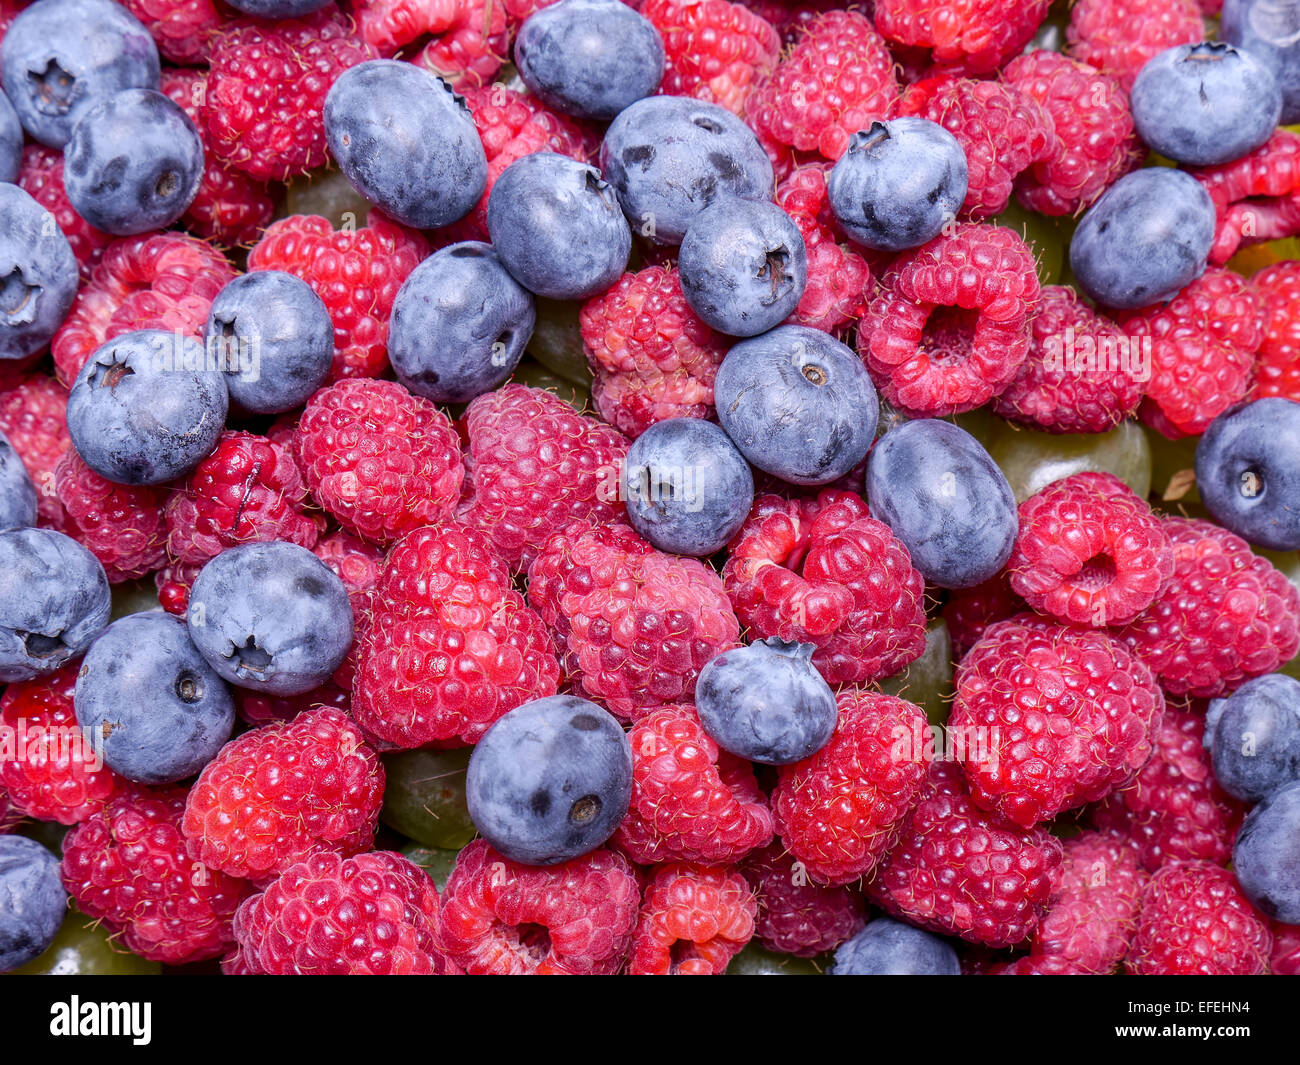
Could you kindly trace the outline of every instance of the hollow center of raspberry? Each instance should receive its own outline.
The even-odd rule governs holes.
[[[38,110],[47,115],[61,115],[67,112],[73,100],[76,81],[74,76],[62,68],[56,60],[51,59],[42,71],[29,70],[27,77],[33,91],[32,99]]]
[[[227,657],[236,659],[238,663],[237,670],[241,675],[249,675],[262,680],[270,670],[272,662],[272,656],[256,642],[256,636],[250,635],[242,647],[233,644]]]
[[[670,948],[670,971],[676,974],[684,963],[694,960],[697,956],[696,945],[693,940],[683,939],[677,939]]]
[[[602,805],[601,799],[595,795],[587,795],[577,800],[572,804],[569,814],[569,821],[581,825],[589,823],[595,819],[599,813]]]
[[[161,199],[166,199],[176,194],[180,187],[180,176],[173,170],[168,169],[161,172],[155,183],[155,195]]]
[[[1073,579],[1074,586],[1087,590],[1095,590],[1105,587],[1115,579],[1117,572],[1113,558],[1106,554],[1098,554],[1087,560]]]
[[[519,951],[535,963],[540,963],[550,954],[552,947],[549,931],[544,925],[532,923],[523,923],[515,927]]]
[[[14,315],[24,310],[40,291],[39,287],[28,285],[16,268],[0,282],[0,311],[7,315]]]
[[[1240,474],[1240,492],[1243,497],[1249,499],[1256,499],[1264,493],[1264,479],[1257,470],[1249,469]]]
[[[756,275],[759,280],[766,280],[770,282],[772,301],[777,298],[781,289],[790,283],[791,279],[789,271],[790,254],[785,245],[781,245],[768,251],[765,258]]]
[[[175,693],[182,702],[193,703],[200,701],[203,695],[203,686],[201,676],[189,670],[183,670],[177,677],[174,686]]]
[[[31,632],[25,632],[22,636],[25,651],[28,657],[36,659],[44,659],[53,656],[66,646],[61,633],[53,635]]]
[[[980,312],[963,308],[945,306],[934,309],[927,322],[920,346],[932,363],[941,366],[952,366],[965,362],[971,353]]]

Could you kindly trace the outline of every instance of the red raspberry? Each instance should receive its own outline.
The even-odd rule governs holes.
[[[877,0],[875,7],[875,24],[886,38],[908,46],[931,49],[933,62],[979,73],[994,72],[1028,43],[1046,16],[1052,0],[960,0],[954,3],[935,0]]]
[[[754,935],[757,906],[752,890],[741,872],[677,863],[658,868],[648,883],[635,928],[628,967],[629,975],[720,975]]]
[[[467,410],[469,500],[460,515],[466,522],[482,530],[495,550],[511,565],[525,569],[552,535],[578,519],[602,525],[622,518],[626,514],[616,486],[629,442],[616,429],[576,412],[551,392],[518,384],[509,384],[473,400]]]
[[[329,310],[335,333],[335,353],[330,378],[381,376],[388,368],[387,343],[390,314],[398,291],[409,274],[428,253],[428,244],[422,236],[372,211],[365,227],[335,231],[329,220],[318,216],[294,215],[274,221],[248,255],[248,270],[281,270],[307,281]]]
[[[163,58],[171,62],[180,64],[203,63],[208,61],[212,37],[227,21],[221,12],[227,9],[211,0],[122,0],[123,6],[142,23],[151,34]]]
[[[64,184],[64,162],[62,152],[41,145],[29,144],[23,148],[18,184],[42,206],[52,214],[58,226],[64,233],[85,277],[100,260],[104,248],[114,240],[113,236],[90,225],[72,206],[67,197]]]
[[[1028,209],[1049,215],[1074,215],[1090,206],[1109,185],[1141,164],[1147,153],[1137,136],[1126,93],[1115,79],[1057,53],[1036,50],[1012,60],[1002,73],[1003,80],[1040,104],[1050,117],[1057,138],[1054,152],[1021,175],[1017,188],[1018,198]]]
[[[1300,975],[1300,926],[1273,922],[1272,931],[1274,938],[1274,946],[1270,962],[1270,970],[1273,975]]]
[[[234,934],[238,944],[235,956],[224,963],[222,970],[274,975],[443,975],[458,972],[443,952],[439,940],[440,905],[436,889],[426,872],[399,853],[376,851],[349,857],[331,853],[315,854],[289,867],[261,893],[246,900],[234,917]]]
[[[183,563],[169,562],[155,573],[155,585],[158,590],[160,606],[169,613],[182,618],[186,616],[190,589],[202,565]]]
[[[611,288],[584,303],[580,317],[584,351],[595,378],[592,396],[602,417],[633,439],[657,421],[678,417],[709,418],[713,413],[713,382],[718,368],[731,344],[699,319],[685,301],[676,267],[651,266],[635,273],[625,273]]]
[[[1285,261],[1265,268],[1252,277],[1252,286],[1264,304],[1267,317],[1264,338],[1258,353],[1252,398],[1282,397],[1300,402],[1300,261]]]
[[[1211,265],[1223,265],[1244,246],[1300,234],[1300,136],[1288,129],[1278,129],[1267,143],[1242,158],[1217,166],[1191,171],[1210,195],[1216,210],[1216,232],[1209,258]]]
[[[211,869],[190,859],[180,825],[185,806],[185,791],[179,788],[119,795],[68,834],[63,843],[62,881],[79,910],[121,936],[122,945],[141,957],[176,966],[219,956],[235,942],[230,924],[236,909],[248,891],[247,883]]]
[[[160,487],[122,485],[106,480],[88,467],[73,448],[68,447],[55,469],[54,483],[58,501],[67,516],[65,532],[91,551],[103,566],[110,582],[117,583],[139,579],[152,573],[164,564],[166,557],[166,528],[163,509],[168,490]]]
[[[1142,893],[1140,914],[1126,968],[1133,975],[1266,975],[1273,943],[1269,926],[1246,899],[1232,873],[1209,862],[1187,862],[1170,865],[1153,874]]]
[[[719,748],[705,732],[693,706],[669,705],[640,718],[629,734],[633,757],[633,791],[629,813],[617,830],[613,844],[639,864],[647,865],[672,860],[729,865],[773,839],[773,818],[749,764]]]
[[[353,6],[359,34],[383,56],[393,56],[406,46],[430,36],[434,38],[411,60],[441,77],[457,90],[488,84],[508,57],[508,16],[504,4],[491,0],[359,0]]]
[[[1136,76],[1149,59],[1174,46],[1202,41],[1205,29],[1196,0],[1077,0],[1071,10],[1067,35],[1069,52],[1074,58],[1118,79],[1126,92],[1131,89]]]
[[[470,975],[615,975],[622,967],[637,919],[639,889],[635,871],[623,856],[601,848],[557,866],[530,867],[503,858],[483,840],[475,840],[460,852],[444,892],[440,935],[447,951]]]
[[[43,526],[63,531],[69,520],[56,493],[55,470],[64,453],[72,446],[66,425],[67,389],[52,377],[36,373],[0,395],[0,428],[23,462],[36,487],[39,522]]]
[[[382,549],[359,539],[341,530],[320,538],[313,549],[314,553],[338,575],[351,595],[369,590],[377,583],[384,563],[385,553]]]
[[[959,661],[982,636],[989,626],[996,622],[1010,618],[1026,609],[1026,605],[1020,597],[1011,591],[1008,576],[1005,571],[972,588],[949,591],[948,601],[942,612],[953,644],[954,657]]]
[[[865,682],[896,673],[921,654],[925,644],[923,580],[911,565],[907,551],[884,524],[871,518],[863,499],[849,492],[825,488],[812,500],[785,499],[774,495],[760,495],[732,545],[723,573],[724,586],[741,622],[761,639],[773,636],[817,645],[813,663],[831,685]]]
[[[4,788],[0,786],[0,836],[9,832],[23,819],[21,813],[11,805],[8,795]]]
[[[978,809],[970,799],[960,767],[949,762],[931,762],[922,797],[903,830],[901,840],[880,863],[869,889],[871,897],[893,916],[929,930],[999,949],[1021,943],[1033,933],[1061,884],[1062,844],[1040,828],[1021,828]]]
[[[852,134],[871,125],[872,121],[892,117],[899,91],[889,50],[867,17],[857,11],[831,11],[809,22],[793,48],[766,79],[751,92],[746,103],[747,118],[756,131],[780,145],[818,152],[827,159],[836,160],[846,151]]]
[[[737,0],[744,6],[762,17],[775,28],[785,44],[792,44],[800,38],[804,29],[822,13],[842,7],[841,0]]]
[[[1269,561],[1253,554],[1244,540],[1207,521],[1168,517],[1161,520],[1174,546],[1175,572],[1149,609],[1118,633],[1155,672],[1167,693],[1214,698],[1231,692],[1247,679],[1274,671],[1294,657],[1300,646],[1300,594]]]
[[[993,410],[1003,418],[1054,433],[1097,433],[1107,431],[1136,412],[1143,393],[1141,355],[1113,322],[1092,310],[1070,286],[1051,285],[1042,287],[1040,301],[1032,320],[1029,353],[1013,380],[992,403]]]
[[[291,721],[304,711],[317,706],[330,706],[347,713],[351,709],[351,693],[328,683],[301,695],[279,697],[232,686],[231,691],[235,698],[237,714],[241,720],[254,728],[273,723]]]
[[[323,707],[302,713],[290,723],[269,725],[246,733],[228,743],[203,770],[188,796],[181,828],[189,841],[189,855],[213,869],[262,883],[317,852],[334,852],[348,856],[371,848],[384,791],[384,768],[348,717],[335,708]]]
[[[458,499],[465,474],[458,437],[448,417],[429,400],[412,395],[396,382],[352,378],[338,382],[318,392],[307,404],[298,428],[295,442],[298,461],[314,498],[347,529],[377,544],[388,544],[410,531],[448,518]]]
[[[835,732],[827,745],[806,760],[781,768],[772,801],[782,842],[814,882],[833,886],[851,883],[870,873],[882,856],[894,845],[907,816],[916,804],[925,778],[929,727],[923,712],[912,703],[887,695],[846,688],[837,697],[839,714]]]
[[[766,948],[778,953],[809,957],[834,949],[865,927],[862,897],[847,887],[823,887],[811,882],[804,867],[785,853],[779,844],[773,844],[747,859],[742,870],[755,891],[757,904],[755,936]]]

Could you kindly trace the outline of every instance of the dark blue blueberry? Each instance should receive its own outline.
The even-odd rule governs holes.
[[[4,94],[0,91],[0,182],[16,182],[20,170],[23,141],[23,131],[15,111]]]
[[[71,659],[83,653],[108,623],[111,606],[111,592],[102,566],[91,553],[71,538],[52,530],[28,527],[0,531],[0,683],[24,681],[55,671]]]
[[[718,105],[680,96],[651,96],[623,110],[607,130],[601,147],[600,166],[613,187],[632,225],[640,235],[661,244],[678,245],[696,216],[719,196],[732,195],[757,199],[771,198],[775,188],[772,163],[751,129],[740,118]]]
[[[531,337],[536,320],[536,305],[531,293],[515,281],[489,243],[465,242],[445,247],[420,263],[404,282],[393,305],[388,344],[391,362],[399,379],[410,391],[440,403],[463,403],[497,387],[511,375]]]
[[[1083,290],[1097,302],[1113,308],[1134,309],[1167,300],[1204,273],[1215,230],[1215,208],[1205,188],[1187,173],[1164,167],[1151,167],[1135,171],[1113,184],[1082,218],[1072,238],[1069,253],[1070,266]]]
[[[1246,816],[1234,847],[1233,867],[1240,886],[1255,907],[1268,917],[1285,924],[1300,924],[1300,781],[1289,785],[1265,798]]]
[[[632,792],[632,751],[623,727],[603,707],[574,696],[560,695],[531,701],[507,713],[493,725],[473,749],[467,773],[466,797],[471,820],[489,844],[508,859],[533,865],[553,865],[575,858],[602,845],[613,833],[627,812]]]
[[[235,719],[235,700],[222,678],[206,663],[190,639],[185,622],[159,609],[126,616],[111,624],[92,644],[79,670],[74,696],[77,722],[88,731],[108,767],[131,780],[150,785],[168,784],[197,774],[230,738]]]
[[[8,972],[38,957],[50,946],[67,913],[67,895],[61,880],[59,859],[39,843],[23,836],[0,835],[0,972]]]
[[[324,683],[342,662],[353,640],[353,616],[345,587],[335,573],[308,550],[289,542],[250,543],[226,550],[205,564],[192,586],[187,616],[190,638],[203,657],[219,675],[232,684],[273,695],[301,694]]]
[[[681,242],[678,264],[681,286],[687,302],[703,321],[719,331],[734,336],[754,336],[774,328],[792,314],[802,296],[807,280],[807,257],[802,235],[790,216],[770,201],[721,196],[698,214]]]
[[[608,288],[625,271],[631,247],[631,234],[614,192],[593,167],[552,152],[540,152],[525,156],[508,166],[494,184],[488,203],[488,228],[495,253],[518,282],[536,295],[555,300],[583,300]]]
[[[954,221],[966,197],[969,177],[965,153],[953,135],[937,123],[917,117],[906,117],[875,123],[867,130],[853,134],[847,151],[833,167],[827,184],[830,203],[837,220],[852,239],[868,248],[895,251],[917,247],[938,236],[946,225]]]
[[[206,326],[205,344],[210,357],[224,359],[225,377],[231,399],[245,410],[256,413],[280,413],[301,406],[326,382],[334,353],[334,332],[331,318],[321,299],[307,283],[288,273],[270,270],[238,275],[224,287],[213,302]]]
[[[654,93],[663,77],[665,56],[662,39],[653,24],[619,0],[562,0],[531,15],[519,30],[513,52],[519,74],[531,93],[558,111],[585,119],[611,120],[632,103]]]
[[[49,146],[61,149],[67,142],[78,119],[103,98],[128,88],[158,89],[161,66],[157,49],[147,29],[123,7],[109,0],[41,0],[19,12],[0,43],[0,66],[3,88],[28,135]]]
[[[314,12],[330,4],[332,0],[228,0],[230,6],[255,17],[269,19],[284,19],[297,18]]]
[[[37,518],[37,497],[35,487],[22,460],[9,442],[4,433],[0,431],[0,529],[29,526],[35,525]]]
[[[823,331],[788,324],[733,346],[722,363],[715,382],[715,402],[720,425],[752,465],[791,483],[812,485],[829,483],[851,471],[866,455],[872,444],[879,413],[876,391],[859,356]]]
[[[382,59],[363,62],[340,75],[329,91],[324,106],[324,126],[330,150],[352,185],[369,201],[404,224],[421,229],[436,229],[460,219],[477,203],[487,184],[487,160],[469,108],[445,81],[409,62]]]
[[[1300,122],[1300,0],[1224,0],[1219,33],[1220,39],[1246,50],[1271,68],[1284,94],[1280,122],[1287,125]]]
[[[696,705],[704,730],[725,750],[744,759],[768,765],[788,765],[811,756],[825,746],[833,734],[837,718],[835,694],[811,662],[815,645],[785,641],[775,637],[724,652],[708,662],[699,676],[696,688]]]
[[[938,936],[881,915],[870,921],[862,931],[836,949],[829,975],[873,976],[890,975],[954,976],[960,974],[960,963],[956,952],[950,944]]]
[[[77,262],[66,238],[50,213],[17,185],[0,183],[0,360],[25,358],[44,349],[63,321],[73,302],[79,279]]]
[[[1197,444],[1195,460],[1196,481],[1202,500],[1215,519],[1222,525],[1252,543],[1272,550],[1289,551],[1300,549],[1300,403],[1274,396],[1241,405],[1216,417]]]
[[[67,412],[69,434],[79,455],[95,472],[114,482],[135,485],[161,484],[187,474],[212,451],[224,427],[229,399],[224,373],[208,367],[207,351],[199,340],[159,330],[142,330],[121,335],[98,348],[82,368],[70,391]]]
[[[1227,698],[1211,700],[1206,717],[1204,744],[1211,754],[1215,776],[1224,791],[1247,802],[1255,802],[1284,786],[1300,779],[1300,681],[1280,673],[1258,677],[1245,683]]]
[[[929,418],[905,422],[889,430],[875,445],[868,460],[866,492],[873,516],[886,523],[909,551],[914,567],[930,582],[946,588],[969,588],[998,574],[1010,556],[1018,530],[1017,504],[1005,476],[983,447],[970,433],[948,422]]]

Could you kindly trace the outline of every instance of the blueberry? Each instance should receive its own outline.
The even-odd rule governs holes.
[[[696,690],[696,704],[702,726],[721,748],[746,760],[769,765],[787,765],[812,756],[830,740],[837,721],[837,708],[834,693],[811,662],[816,646],[772,638],[724,652],[708,662],[699,675]]]
[[[76,683],[74,700],[78,723],[88,731],[108,767],[131,780],[151,785],[172,783],[197,774],[229,740],[235,720],[234,698],[224,682],[203,659],[189,637],[185,622],[159,609],[130,615],[115,621],[93,642],[82,663]]]
[[[257,413],[281,413],[301,406],[326,382],[334,353],[334,332],[331,318],[321,299],[307,283],[288,273],[270,270],[239,275],[227,284],[213,301],[206,325],[205,346],[210,357],[224,358],[225,378],[231,399],[246,411]]]
[[[603,707],[574,696],[560,695],[527,702],[498,719],[473,749],[468,768],[466,790],[469,813],[477,829],[493,848],[511,860],[533,865],[553,865],[575,858],[602,845],[613,833],[627,812],[632,792],[632,751],[622,727]]]
[[[19,528],[0,531],[0,683],[23,681],[53,672],[83,652],[108,623],[111,605],[110,587],[102,565],[88,550],[62,533],[40,528]]]
[[[876,391],[858,355],[822,331],[788,324],[733,346],[724,359],[715,380],[715,401],[720,425],[751,464],[788,482],[809,485],[826,484],[848,473],[865,457],[873,440],[880,409]]]
[[[1211,754],[1215,776],[1224,791],[1244,801],[1256,802],[1289,783],[1300,780],[1300,681],[1280,673],[1258,677],[1245,683],[1227,698],[1211,700],[1206,716],[1204,744]]]
[[[259,18],[270,19],[283,19],[298,18],[312,13],[330,4],[332,0],[228,0],[230,6],[249,15]]]
[[[23,836],[0,835],[0,972],[8,972],[40,956],[51,945],[67,912],[67,895],[61,880],[59,859],[39,843]]]
[[[953,135],[937,123],[917,117],[904,117],[885,122],[875,121],[869,129],[852,135],[848,149],[831,170],[827,185],[831,209],[849,237],[863,246],[877,250],[896,251],[917,247],[938,236],[946,225],[954,221],[967,195],[969,174],[965,153]]]
[[[54,220],[54,216],[17,185],[0,183],[0,360],[25,358],[45,348],[69,311],[76,293],[79,278],[77,261],[65,236]]]
[[[224,374],[208,367],[204,346],[196,339],[158,330],[142,330],[121,335],[98,348],[82,368],[70,391],[67,412],[68,428],[74,447],[87,465],[106,479],[129,485],[153,485],[171,481],[192,471],[213,449],[224,427],[229,399]]]
[[[593,167],[549,151],[523,156],[505,169],[493,186],[488,205],[488,230],[497,255],[516,281],[540,297],[559,300],[583,300],[608,288],[625,271],[631,247],[631,234],[612,189]]]
[[[1007,479],[982,445],[971,434],[949,422],[921,418],[892,427],[875,445],[868,460],[866,492],[873,516],[886,523],[910,553],[913,565],[927,580],[944,588],[968,588],[997,575],[1009,559],[1018,530],[1018,508]]]
[[[752,130],[734,114],[715,104],[677,96],[652,96],[635,103],[619,114],[606,132],[600,152],[600,165],[632,224],[642,236],[661,244],[678,245],[696,216],[719,196],[730,195],[758,199],[769,199],[774,191],[773,165]]]
[[[23,142],[23,131],[15,111],[5,95],[0,91],[0,182],[16,182],[20,171]]]
[[[324,126],[330,150],[352,185],[369,201],[403,223],[416,228],[435,229],[459,220],[475,206],[487,184],[487,164],[484,148],[467,105],[445,81],[409,62],[380,59],[363,62],[340,75],[328,92],[324,106]]]
[[[1300,781],[1285,787],[1264,799],[1246,816],[1234,845],[1233,866],[1240,886],[1255,907],[1268,917],[1285,924],[1300,924]]]
[[[0,530],[35,525],[37,518],[37,497],[35,487],[22,460],[9,442],[4,433],[0,431]]]
[[[1283,100],[1280,122],[1288,125],[1300,122],[1300,3],[1295,0],[1224,0],[1219,33],[1220,39],[1247,51],[1271,68],[1281,87]]]
[[[61,148],[66,144],[78,119],[101,99],[128,88],[158,89],[161,68],[158,51],[147,29],[123,7],[108,0],[41,0],[19,12],[0,43],[0,66],[3,88],[28,135],[50,147]]]
[[[532,335],[537,316],[534,297],[511,276],[490,244],[470,241],[447,246],[421,262],[403,283],[393,305],[388,345],[391,362],[399,379],[410,391],[440,403],[463,403],[497,387],[511,375]]]
[[[943,939],[921,929],[881,916],[870,921],[862,931],[836,949],[829,975],[871,976],[876,975],[919,975],[953,976],[961,974],[957,952]]]
[[[248,543],[222,552],[203,566],[192,587],[187,617],[190,638],[207,663],[223,678],[232,684],[273,695],[295,695],[324,684],[344,659],[353,639],[353,618],[347,592],[339,577],[310,551],[289,542]]]
[[[619,0],[561,0],[530,15],[519,29],[513,52],[519,75],[532,94],[554,109],[581,118],[609,121],[635,101],[654,94],[664,74],[665,51],[658,31],[652,23]]]
[[[1167,300],[1204,273],[1215,230],[1215,207],[1204,187],[1187,173],[1163,167],[1150,167],[1130,173],[1112,185],[1081,219],[1068,249],[1070,266],[1083,290],[1097,302],[1113,308],[1134,309]]]
[[[1252,543],[1272,550],[1289,551],[1300,549],[1300,427],[1300,403],[1275,396],[1240,405],[1216,417],[1197,444],[1195,456],[1196,483],[1201,499],[1217,522]]]

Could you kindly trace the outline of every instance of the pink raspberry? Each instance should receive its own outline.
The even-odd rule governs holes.
[[[884,36],[909,47],[931,49],[933,62],[979,73],[993,72],[1028,43],[1047,14],[1050,0],[910,0],[877,0],[875,7],[875,24]]]
[[[135,580],[153,573],[164,563],[166,556],[166,525],[163,507],[168,494],[164,487],[128,486],[108,481],[89,468],[73,448],[69,447],[54,470],[54,489],[67,520],[65,531],[94,554],[104,567],[108,579],[114,583]]]
[[[1075,58],[1117,78],[1127,93],[1144,64],[1159,53],[1177,45],[1194,43],[1203,39],[1205,32],[1197,0],[1079,0],[1072,6],[1067,34],[1069,52]]]
[[[508,57],[508,14],[504,4],[492,0],[358,0],[353,9],[360,35],[382,55],[392,56],[410,44],[432,37],[411,60],[446,80],[457,91],[489,83]]]
[[[211,0],[122,0],[123,6],[145,25],[157,45],[162,57],[171,62],[181,64],[204,63],[209,57],[212,37],[224,24],[226,7]]]
[[[28,144],[23,147],[18,184],[43,207],[52,214],[58,227],[62,230],[81,268],[83,278],[87,276],[100,259],[106,246],[113,242],[114,237],[90,225],[72,206],[67,197],[64,182],[64,160],[61,152],[38,144]]]
[[[1209,258],[1212,265],[1223,265],[1242,247],[1292,236],[1300,232],[1300,136],[1288,129],[1278,129],[1268,142],[1242,158],[1216,166],[1191,171],[1208,192],[1216,210],[1216,232]]]
[[[629,975],[721,975],[733,958],[754,935],[757,906],[752,890],[741,873],[724,869],[673,863],[657,869],[647,885],[632,941],[628,970]]]

